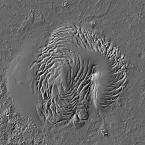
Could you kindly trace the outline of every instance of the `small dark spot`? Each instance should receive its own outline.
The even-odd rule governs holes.
[[[3,140],[6,141],[8,140],[8,135],[5,131],[2,136]]]
[[[141,52],[142,53],[138,53],[138,57],[141,59],[143,59],[145,56],[145,54]]]
[[[55,11],[58,15],[59,14],[62,12],[62,8],[59,6],[58,5],[55,9]]]

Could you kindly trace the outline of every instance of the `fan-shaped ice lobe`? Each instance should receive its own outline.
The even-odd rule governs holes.
[[[41,123],[38,117],[35,109],[35,105],[36,99],[33,93],[32,92],[30,85],[30,78],[28,77],[30,72],[29,71],[29,67],[31,60],[33,56],[33,52],[32,48],[34,44],[35,46],[35,42],[31,39],[32,41],[27,42],[27,41],[23,43],[20,49],[20,51],[16,57],[14,57],[10,63],[9,67],[6,72],[7,84],[7,91],[14,100],[15,103],[20,112],[26,117],[30,117],[39,127],[41,124]]]

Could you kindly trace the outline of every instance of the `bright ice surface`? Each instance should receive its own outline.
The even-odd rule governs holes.
[[[31,81],[29,77],[28,78],[30,72],[29,67],[33,54],[32,47],[36,47],[33,45],[35,44],[32,39],[31,41],[23,43],[23,44],[20,49],[20,51],[17,56],[13,58],[6,73],[7,81],[7,90],[11,97],[13,97],[14,101],[15,101],[16,105],[22,114],[27,117],[31,117],[36,124],[39,125],[41,124],[40,120],[37,115],[35,107],[36,99],[36,98],[32,92],[30,85]]]

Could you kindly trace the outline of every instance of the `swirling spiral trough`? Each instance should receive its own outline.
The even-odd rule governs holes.
[[[109,107],[119,97],[126,85],[127,77],[127,60],[118,47],[113,45],[104,35],[100,35],[98,30],[95,28],[79,26],[73,23],[65,23],[59,27],[54,30],[51,34],[49,38],[48,43],[45,47],[40,48],[37,53],[36,65],[37,67],[34,78],[34,89],[35,94],[37,94],[39,102],[37,106],[37,111],[41,119],[53,124],[61,126],[65,126],[72,122],[76,127],[80,127],[85,123],[89,116],[88,110],[91,99],[97,109],[103,109]],[[103,90],[100,98],[99,96],[99,89]],[[108,79],[108,81],[103,81]],[[104,85],[106,82],[106,86]],[[105,86],[103,89],[103,85]]]

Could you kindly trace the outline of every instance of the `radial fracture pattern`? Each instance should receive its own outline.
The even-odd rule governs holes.
[[[96,72],[96,66],[97,62],[93,61],[98,59],[94,57],[90,55],[92,52],[95,54],[99,53],[104,58],[108,61],[108,83],[101,98],[95,97],[93,98],[96,106],[103,108],[107,107],[115,101],[119,96],[125,86],[125,83],[127,79],[127,75],[126,71],[127,67],[127,63],[124,55],[120,51],[117,47],[113,46],[111,42],[107,41],[106,37],[99,37],[97,29],[93,28],[87,28],[79,26],[77,24],[67,23],[55,29],[51,34],[49,38],[47,46],[40,48],[37,54],[37,69],[35,73],[35,79],[34,84],[36,93],[41,103],[37,109],[39,116],[43,118],[42,120],[44,120],[54,125],[65,126],[69,124],[69,123],[73,123],[76,128],[79,128],[84,125],[89,116],[88,110],[89,106],[89,102],[91,97],[92,92],[91,86],[94,85],[91,79],[92,75]]]

